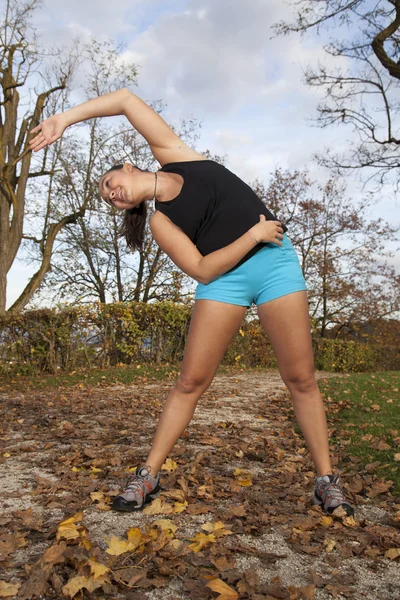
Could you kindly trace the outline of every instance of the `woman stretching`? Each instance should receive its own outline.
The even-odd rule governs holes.
[[[143,171],[128,163],[116,165],[102,176],[99,185],[100,196],[112,207],[125,211],[124,230],[127,244],[134,250],[142,247],[147,213],[146,203],[155,201],[155,211],[149,223],[155,241],[180,269],[198,282],[181,372],[165,403],[150,452],[145,462],[128,481],[126,488],[113,500],[113,509],[121,511],[138,511],[160,493],[159,471],[166,458],[191,420],[200,396],[209,386],[232,338],[238,330],[248,307],[256,303],[260,322],[272,345],[282,379],[290,392],[297,421],[301,429],[316,469],[316,477],[313,501],[329,514],[340,504],[349,516],[355,513],[343,494],[339,473],[333,474],[330,459],[328,433],[324,405],[315,379],[306,285],[296,253],[286,233],[287,228],[274,217],[248,185],[223,166],[206,158],[186,145],[155,111],[129,90],[122,89],[104,95],[49,118],[32,130],[36,135],[30,142],[30,148],[36,152],[60,138],[66,127],[90,118],[125,115],[135,129],[146,139],[155,158],[162,166],[158,172]]]

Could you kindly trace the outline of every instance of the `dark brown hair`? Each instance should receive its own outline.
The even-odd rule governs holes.
[[[128,247],[134,251],[138,250],[142,250],[145,236],[145,229],[147,217],[147,207],[145,201],[143,201],[136,207],[125,210],[123,221],[119,234],[121,237],[125,237]],[[113,170],[122,169],[124,164],[116,164],[105,173],[107,173]],[[136,169],[143,170],[138,167],[134,165]]]

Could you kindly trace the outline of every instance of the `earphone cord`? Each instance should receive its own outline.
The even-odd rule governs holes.
[[[153,173],[155,174],[155,184],[154,191],[153,200],[156,201],[156,195],[157,179],[157,172]]]

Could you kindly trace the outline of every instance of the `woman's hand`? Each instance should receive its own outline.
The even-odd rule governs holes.
[[[260,217],[260,222],[258,223],[249,230],[250,234],[256,239],[258,243],[262,242],[267,243],[274,243],[278,245],[278,246],[282,246],[282,243],[278,239],[283,240],[283,229],[279,221],[266,220],[265,215],[261,214]]]
[[[30,149],[36,152],[56,141],[61,137],[68,124],[62,113],[60,114],[56,114],[45,120],[35,128],[31,130],[31,134],[38,133],[35,137],[29,141],[29,145]]]

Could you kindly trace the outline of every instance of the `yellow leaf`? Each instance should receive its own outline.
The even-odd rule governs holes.
[[[167,458],[167,459],[161,467],[161,469],[166,469],[164,470],[172,471],[176,470],[178,465],[177,464],[176,462],[169,458]]]
[[[238,484],[241,486],[252,486],[252,474],[245,470],[240,468],[236,468],[233,473],[236,479]]]
[[[106,550],[107,553],[114,556],[118,556],[126,552],[133,550],[133,545],[130,544],[128,540],[124,540],[116,536],[112,536],[108,541],[109,546]]]
[[[322,526],[326,527],[330,526],[333,522],[333,518],[327,515],[325,515],[321,517],[320,522]]]
[[[128,531],[127,535],[128,539],[125,540],[117,537],[118,536],[113,536],[108,540],[109,546],[106,551],[109,555],[118,556],[126,552],[131,552],[137,549],[142,542],[142,534],[139,528],[133,528]]]
[[[330,552],[334,549],[336,545],[336,541],[333,539],[325,539],[324,541],[326,552]]]
[[[238,600],[239,594],[235,590],[226,584],[226,583],[219,579],[213,579],[204,586],[209,588],[213,591],[221,595],[219,595],[216,600]]]
[[[173,506],[173,513],[181,513],[186,510],[187,505],[188,507],[188,502],[186,501],[182,502],[184,503],[179,502],[175,502]]]
[[[81,590],[85,587],[88,591],[90,593],[102,586],[104,582],[99,579],[95,579],[90,577],[80,576],[74,576],[62,589],[64,595],[68,595],[71,599]]]
[[[135,547],[138,547],[143,541],[143,537],[142,533],[139,528],[135,527],[137,528],[132,528],[128,530],[127,535],[127,537],[130,543],[135,545]]]
[[[170,533],[175,533],[177,529],[177,525],[174,524],[171,520],[165,519],[160,519],[153,522],[152,525],[155,525],[167,533],[167,535]]]
[[[193,543],[188,546],[191,549],[195,552],[199,551],[203,548],[216,541],[215,535],[211,534],[207,535],[203,533],[199,533],[194,536],[194,538],[189,538]]]
[[[90,566],[90,573],[93,578],[96,579],[104,575],[110,571],[110,569],[101,563],[98,562],[93,559],[89,559],[86,564]]]
[[[227,529],[226,530],[226,525],[221,521],[219,521],[215,523],[207,522],[201,526],[203,527],[201,528],[211,533],[215,533],[217,537],[221,537],[224,535],[229,535],[233,533],[233,532]]]
[[[0,598],[15,597],[17,594],[21,584],[20,583],[14,584],[8,583],[2,580],[0,580]]]
[[[90,496],[93,501],[100,501],[104,499],[104,494],[101,492],[94,492],[90,493]]]
[[[353,516],[346,516],[342,521],[345,526],[356,528],[360,525],[359,524],[357,521],[356,522]],[[335,512],[334,510],[334,512],[333,515]]]
[[[74,466],[71,470],[76,473],[77,472],[81,471],[79,470],[81,469]]]
[[[3,452],[3,457],[6,458],[10,457],[11,456],[10,453],[6,452],[4,454]]]
[[[396,453],[394,456],[395,461],[400,461],[400,453]]]
[[[100,469],[94,466],[91,466],[91,472],[93,473],[97,473],[102,472],[102,469]]]
[[[235,477],[242,474],[247,473],[249,473],[243,469],[238,467],[238,468],[235,469],[233,473]]]
[[[170,541],[166,547],[167,548],[169,547],[175,550],[176,550],[180,549],[184,542],[182,540],[176,539],[174,539]]]
[[[174,512],[173,507],[167,503],[162,501],[164,500],[160,497],[158,497],[154,500],[147,506],[142,510],[142,514],[148,515],[165,514],[170,514]]]
[[[390,549],[386,551],[384,557],[392,560],[400,556],[400,548],[390,548]]]
[[[243,486],[241,487],[248,486],[252,486],[252,481],[251,479],[248,479],[244,480],[239,480],[237,481],[238,485]]]
[[[76,523],[82,520],[83,516],[83,513],[78,513],[70,518],[64,521],[59,525],[56,537],[57,540],[64,538],[65,539],[76,539],[80,537],[80,533],[78,530]]]

